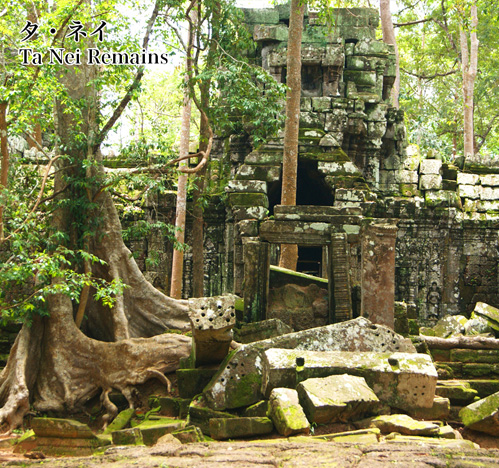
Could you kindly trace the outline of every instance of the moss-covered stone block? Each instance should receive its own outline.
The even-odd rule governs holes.
[[[228,197],[229,204],[232,208],[232,206],[245,206],[249,207],[258,206],[263,206],[267,209],[269,205],[268,198],[266,194],[258,193],[230,193]]]
[[[135,409],[129,408],[120,412],[116,417],[108,426],[103,432],[103,434],[111,434],[112,432],[120,430],[126,428],[135,414]]]
[[[277,166],[282,164],[282,151],[276,152],[261,152],[256,150],[248,154],[245,158],[245,164],[252,165],[270,165]]]
[[[33,418],[31,425],[34,432],[37,437],[71,438],[86,439],[96,439],[95,435],[87,425],[76,420],[56,418]]]
[[[135,427],[135,428],[124,429],[112,432],[112,440],[114,445],[145,445],[142,438],[142,434],[139,428]]]
[[[178,417],[182,419],[186,418],[188,414],[188,409],[192,399],[186,398],[162,397],[150,397],[149,402],[150,407],[154,408],[159,406],[159,415],[163,416],[172,417]]]
[[[413,197],[418,196],[422,193],[418,190],[418,185],[416,184],[399,184],[399,189],[402,196],[407,197]]]
[[[372,86],[372,87],[376,86],[376,72],[374,71],[344,70],[344,80],[345,82],[349,81],[353,82],[358,86]]]
[[[265,25],[255,25],[253,32],[253,39],[257,42],[276,42],[288,41],[288,28],[285,24],[271,25]]]
[[[395,432],[401,434],[419,436],[434,436],[438,434],[439,426],[431,422],[421,421],[416,420],[405,414],[394,414],[390,415],[382,415],[355,423],[357,427],[376,427],[384,434],[388,434]]]
[[[240,8],[244,15],[245,22],[251,24],[279,24],[279,13],[276,9],[262,8]]]
[[[142,435],[142,439],[145,445],[154,445],[160,437],[185,427],[186,422],[181,420],[170,420],[167,418],[162,418],[158,420],[149,420],[142,423],[134,429],[139,429]]]
[[[433,406],[430,408],[414,408],[409,410],[408,412],[410,416],[416,419],[429,420],[433,421],[440,420],[445,420],[449,419],[450,411],[450,399],[438,396],[435,396]]]
[[[285,388],[274,388],[270,395],[270,409],[269,414],[277,430],[281,435],[286,436],[294,434],[303,433],[308,434],[310,431],[310,425],[300,404],[297,391],[293,389]]]
[[[210,419],[210,434],[213,439],[218,440],[246,437],[251,437],[268,434],[272,432],[274,426],[271,420],[266,417],[243,417],[239,418],[231,418],[227,419],[223,418],[214,418]]]
[[[171,434],[176,438],[183,444],[201,442],[205,440],[204,436],[202,432],[199,427],[193,426],[189,426],[182,429],[174,431]]]
[[[244,414],[244,416],[249,417],[267,417],[270,408],[268,400],[262,400],[252,405],[245,409]]]
[[[236,180],[258,180],[268,182],[273,182],[279,180],[280,176],[280,167],[276,166],[262,165],[256,166],[244,164],[240,167],[236,176]]]
[[[466,427],[495,436],[499,436],[499,393],[496,393],[469,405],[464,408],[459,412],[459,416]]]
[[[451,404],[460,406],[468,404],[473,401],[478,394],[476,390],[473,390],[467,381],[439,381],[434,394],[450,400]]]
[[[178,381],[179,394],[182,399],[190,399],[203,392],[204,389],[213,377],[217,371],[216,369],[178,369],[176,373]]]
[[[499,375],[499,365],[495,364],[479,363],[463,363],[461,375],[466,378],[470,379],[477,378],[484,378],[491,377]]]
[[[499,362],[499,350],[477,349],[479,350],[465,349],[451,349],[450,352],[450,360],[455,361],[467,363],[484,363],[495,364]]]
[[[208,407],[202,399],[201,401],[193,401],[189,408],[189,413],[188,422],[200,428],[204,434],[209,435],[210,431],[209,421],[213,418],[220,418],[224,419],[231,418],[236,418],[236,416],[228,412],[216,411]]]

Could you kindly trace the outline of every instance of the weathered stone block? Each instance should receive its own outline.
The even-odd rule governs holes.
[[[245,22],[251,24],[279,24],[279,13],[276,9],[262,8],[241,8],[245,18]]]
[[[442,162],[441,160],[431,159],[425,159],[421,161],[420,166],[420,173],[423,174],[432,174],[439,175],[442,166]]]
[[[487,187],[480,187],[480,199],[483,200],[499,200],[499,188]]]
[[[494,187],[499,186],[499,175],[497,174],[482,174],[484,175],[480,175],[480,179],[482,187],[483,186],[490,186]]]
[[[431,207],[443,207],[445,208],[450,207],[461,208],[461,202],[460,198],[456,192],[444,190],[440,190],[436,191],[432,190],[427,190],[425,193],[425,202],[426,206]]]
[[[490,212],[495,212],[499,211],[499,201],[488,201],[482,200],[477,202],[475,206],[477,211],[483,212],[487,212],[492,211]]]
[[[236,180],[259,180],[269,182],[271,182],[279,180],[280,174],[280,167],[274,166],[253,166],[245,164],[240,167],[240,168],[236,176]]]
[[[174,431],[171,434],[183,444],[189,443],[204,442],[204,437],[202,431],[198,427],[194,426],[189,426],[182,429]]]
[[[412,197],[420,195],[420,191],[418,189],[418,185],[416,184],[400,184],[399,187],[400,192],[403,196],[408,197]]]
[[[135,409],[129,407],[128,409],[121,411],[111,423],[107,427],[103,432],[103,434],[110,434],[115,431],[121,430],[128,426],[132,418],[135,414]]]
[[[268,208],[269,204],[267,195],[262,193],[229,193],[228,202],[229,200],[229,206],[244,206],[251,207],[262,206]]]
[[[454,165],[445,163],[447,164],[442,164],[442,173],[443,179],[445,179],[455,181],[457,180],[458,171],[459,171],[458,167]]]
[[[479,349],[452,349],[450,352],[450,360],[454,361],[470,363],[489,363],[494,364],[499,362],[499,350]]]
[[[368,429],[363,429],[352,431],[347,431],[339,433],[331,434],[327,434],[319,436],[314,436],[310,438],[306,438],[308,442],[310,439],[317,440],[323,440],[342,443],[359,444],[371,445],[379,442],[380,437],[380,433],[379,429],[375,428],[370,428]],[[290,439],[293,440],[300,439],[298,437]],[[301,438],[305,439],[304,437]]]
[[[295,388],[298,382],[314,377],[323,377],[347,373],[351,375],[363,377],[380,400],[394,407],[403,409],[415,407],[432,407],[437,377],[437,373],[429,355],[396,353],[392,354],[381,353],[321,352],[278,349],[269,349],[262,354],[263,375],[262,392],[267,396],[275,387],[284,387]]]
[[[273,318],[268,320],[258,322],[243,324],[241,328],[234,330],[235,340],[241,343],[251,343],[256,341],[265,340],[293,332],[293,329],[288,325],[278,319]]]
[[[212,363],[219,363],[224,359],[228,352],[233,335],[232,330],[236,322],[235,302],[238,297],[234,295],[228,295],[208,298],[194,298],[189,300],[189,318],[191,322],[193,337],[193,349],[196,366]]]
[[[230,180],[226,188],[226,192],[245,192],[243,193],[249,192],[267,193],[267,183],[263,181],[257,180]]]
[[[338,147],[342,145],[335,139],[335,138],[333,134],[329,133],[324,136],[319,142],[319,146],[324,147]]]
[[[499,436],[499,392],[464,407],[459,413],[459,416],[466,427],[495,436]]]
[[[440,175],[432,174],[424,174],[420,176],[419,183],[419,190],[440,190],[442,187],[442,178]]]
[[[483,302],[477,302],[473,311],[475,315],[485,318],[490,326],[496,331],[499,332],[499,309],[498,309]]]
[[[158,397],[152,396],[149,400],[149,406],[152,408],[160,406],[159,415],[173,418],[174,417],[178,417],[182,419],[186,418],[188,414],[188,409],[192,399],[186,398],[164,397]]]
[[[448,398],[453,405],[462,406],[468,404],[473,401],[478,394],[476,390],[473,390],[468,382],[450,380],[448,381],[444,380],[439,382],[435,390],[435,394],[444,398]]]
[[[480,179],[478,174],[470,174],[461,172],[457,174],[457,183],[461,185],[477,185]]]
[[[310,431],[310,425],[300,404],[297,391],[293,389],[285,388],[274,388],[270,395],[270,409],[269,414],[277,430],[281,435],[286,436],[294,434],[303,433],[308,434]]]
[[[153,445],[157,442],[159,438],[167,434],[169,434],[177,430],[182,429],[185,425],[185,421],[165,418],[162,418],[157,420],[149,420],[145,421],[136,427],[135,429],[139,429],[142,435],[142,439],[145,445]]]
[[[142,434],[139,428],[132,428],[128,429],[125,429],[112,432],[112,440],[114,445],[143,445]]]
[[[356,426],[361,428],[366,427],[374,427],[379,429],[384,434],[388,434],[395,432],[401,434],[419,436],[434,436],[438,435],[439,429],[438,425],[430,422],[418,421],[405,414],[393,414],[391,415],[382,415],[362,421],[356,423]]]
[[[402,337],[386,327],[372,324],[369,320],[360,317],[354,320],[289,334],[267,340],[261,341],[246,345],[237,350],[228,358],[205,390],[205,395],[210,406],[215,409],[236,408],[250,405],[262,399],[261,387],[262,381],[262,364],[261,351],[272,348],[286,348],[300,350],[331,351],[330,350],[389,352],[415,353],[416,351],[410,340]]]
[[[226,412],[216,411],[206,406],[206,402],[204,400],[198,401],[194,400],[189,407],[189,415],[188,420],[190,424],[193,424],[201,429],[204,434],[209,435],[210,433],[209,421],[213,418],[236,418],[236,416],[232,414]]]
[[[288,30],[287,26],[282,24],[276,25],[255,25],[253,32],[253,39],[257,42],[264,42],[275,41],[279,42],[288,40]]]
[[[433,406],[430,408],[417,408],[409,409],[408,412],[410,416],[417,419],[428,420],[446,420],[449,418],[450,410],[450,399],[439,396],[435,396]]]
[[[386,44],[380,41],[375,41],[363,40],[355,44],[355,55],[368,56],[372,56],[387,57],[389,50]]]
[[[347,162],[318,162],[318,169],[325,174],[332,175],[353,175],[360,176],[361,173],[354,163],[349,161]]]
[[[354,83],[358,86],[365,86],[376,87],[376,71],[370,71],[348,70],[348,69],[344,71],[344,81],[346,82],[350,81]]]
[[[444,178],[442,181],[442,189],[445,190],[456,191],[458,186],[456,181],[454,180],[448,180]]]
[[[326,111],[330,109],[331,109],[331,98],[329,97],[313,97],[311,98],[312,106],[313,110],[318,112],[322,111]]]
[[[417,184],[419,180],[419,177],[417,171],[402,170],[397,173],[398,177],[398,182],[405,184]]]
[[[268,400],[262,400],[252,405],[245,409],[244,414],[244,416],[249,417],[267,417],[270,408]]]
[[[82,439],[96,439],[95,435],[87,425],[76,420],[55,418],[33,418],[31,425],[34,432],[37,437],[75,438]]]
[[[479,199],[480,197],[480,188],[479,186],[469,185],[458,185],[458,193],[460,197],[474,199]]]
[[[249,220],[262,220],[268,216],[268,211],[265,207],[261,206],[252,206],[248,207],[242,206],[236,206],[238,205],[232,207],[233,216],[236,221]]]
[[[277,166],[282,164],[282,151],[268,152],[262,152],[255,150],[247,155],[244,160],[245,164],[252,165],[268,165]]]
[[[370,414],[374,414],[379,407],[379,400],[366,383],[364,378],[345,374],[319,378],[308,379],[298,384],[297,389],[300,401],[310,422],[319,424],[331,422],[354,420]]]
[[[213,439],[218,440],[222,440],[243,437],[251,437],[259,435],[270,434],[273,430],[274,426],[271,420],[266,417],[242,417],[229,419],[217,418],[210,419],[210,434]]]

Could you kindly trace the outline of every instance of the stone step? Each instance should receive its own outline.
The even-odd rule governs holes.
[[[499,392],[499,380],[491,379],[454,379],[451,381],[461,383],[465,385],[469,385],[470,388],[476,391],[478,396],[482,398],[486,397],[494,393]],[[449,380],[445,380],[439,379],[436,386],[444,384],[444,382],[449,382]]]
[[[499,362],[499,349],[481,349],[477,350],[471,349],[431,349],[431,354],[434,360],[434,361],[441,362],[468,363],[483,363],[494,364]]]
[[[484,379],[492,379],[499,378],[499,364],[481,363],[448,362],[444,361],[436,361],[435,365],[440,379],[444,380],[455,379],[473,380]]]

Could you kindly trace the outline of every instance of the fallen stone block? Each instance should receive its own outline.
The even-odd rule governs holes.
[[[361,428],[375,427],[379,429],[382,434],[389,434],[395,432],[406,435],[427,436],[436,436],[439,431],[439,425],[430,422],[418,421],[405,414],[395,414],[393,415],[383,415],[356,422],[354,426]]]
[[[499,309],[482,302],[477,302],[474,309],[473,313],[478,316],[486,319],[488,324],[494,331],[497,335],[499,332]]]
[[[189,426],[182,429],[178,430],[172,432],[171,435],[181,442],[183,444],[201,442],[205,440],[204,436],[202,432],[199,427],[193,426]]]
[[[218,440],[223,440],[235,438],[250,437],[272,433],[274,426],[271,420],[266,417],[243,417],[241,418],[214,418],[210,419],[210,434],[213,439]]]
[[[371,414],[375,414],[380,405],[379,399],[367,384],[364,378],[345,374],[319,378],[308,379],[298,384],[297,389],[300,401],[310,422],[320,424],[331,422],[344,422],[361,418]]]
[[[439,427],[437,437],[441,438],[450,439],[458,439],[457,431],[455,430],[450,426],[448,425],[444,425],[446,426],[441,426]]]
[[[193,337],[193,350],[196,366],[213,363],[219,363],[227,356],[233,336],[232,329],[236,322],[236,318],[235,303],[238,297],[233,295],[205,298],[197,298],[189,300],[189,318],[191,322]]]
[[[449,418],[450,408],[450,399],[439,396],[435,396],[432,408],[417,408],[407,409],[410,416],[416,419],[429,420],[446,420]]]
[[[424,354],[349,352],[321,352],[275,349],[271,349],[264,352],[262,356],[263,377],[262,392],[267,396],[276,387],[295,388],[300,381],[315,377],[324,377],[346,373],[364,378],[369,386],[381,401],[395,408],[406,409],[416,407],[432,407],[437,379],[437,373],[430,356]]]
[[[112,441],[114,445],[143,445],[142,433],[139,428],[134,428],[124,429],[112,432]]]
[[[87,425],[78,421],[68,419],[52,418],[33,418],[31,426],[34,432],[37,437],[51,437],[68,438],[89,439],[93,439],[97,438]]]
[[[135,414],[135,409],[129,407],[128,409],[121,411],[115,418],[107,427],[103,432],[104,435],[126,428],[129,424],[132,418]]]
[[[189,407],[188,423],[199,427],[204,434],[209,435],[210,433],[209,421],[213,418],[236,418],[236,416],[232,414],[225,412],[217,411],[207,407],[205,401],[198,401],[194,400]]]
[[[245,324],[239,329],[234,329],[234,338],[237,342],[245,344],[272,338],[294,332],[292,328],[279,319],[274,318],[268,320]]]
[[[479,400],[461,409],[459,416],[464,424],[467,428],[495,436],[499,436],[499,392],[498,392],[485,398]]]
[[[244,416],[249,417],[266,417],[269,411],[269,404],[268,400],[263,400],[259,402],[258,402],[253,405],[252,405],[245,409],[244,414]]]
[[[136,427],[141,432],[143,443],[149,446],[154,445],[160,437],[185,427],[186,422],[182,420],[177,420],[166,418],[162,418],[157,420],[149,420],[145,421]]]
[[[274,388],[270,395],[270,408],[269,415],[279,433],[284,436],[288,436],[294,434],[303,433],[308,434],[310,431],[310,425],[302,408],[299,403],[298,394],[296,390],[287,388]]]
[[[40,452],[47,456],[87,456],[92,455],[95,451],[101,447],[112,444],[110,440],[104,438],[96,437],[95,439],[85,438],[46,437],[37,437],[27,450],[23,449],[26,447],[23,442],[16,448],[18,453],[22,453],[28,451],[35,451]],[[25,443],[29,443],[29,441],[25,441]]]
[[[159,415],[163,416],[172,417],[180,417],[178,418],[183,419],[187,418],[189,406],[191,402],[191,399],[178,398],[170,397],[163,397],[151,396],[149,400],[149,405],[151,408],[155,408],[159,407]]]
[[[397,334],[387,327],[373,324],[362,316],[353,320],[288,334],[267,340],[260,341],[243,346],[229,355],[204,391],[204,395],[210,407],[216,410],[220,410],[248,406],[262,399],[261,387],[262,381],[262,359],[260,355],[263,351],[272,348],[281,348],[316,351],[348,351],[355,352],[359,351],[416,353],[416,351],[411,341]]]
[[[452,405],[462,406],[473,402],[478,395],[478,392],[472,388],[468,382],[460,380],[443,380],[438,383],[435,391],[436,395],[449,399]]]

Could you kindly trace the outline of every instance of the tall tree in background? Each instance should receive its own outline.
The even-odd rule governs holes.
[[[392,103],[394,107],[399,108],[400,77],[399,62],[399,56],[398,47],[395,35],[394,27],[391,13],[390,0],[380,0],[380,14],[383,39],[385,43],[394,45],[396,61],[396,75],[394,84],[391,91]]]
[[[288,90],[286,96],[286,115],[284,136],[281,205],[296,205],[299,126],[301,90],[301,49],[304,15],[306,4],[305,0],[292,0],[291,4],[287,58],[287,82]],[[279,266],[285,268],[296,270],[298,258],[298,246],[294,244],[282,244]]]
[[[470,10],[470,19],[467,18],[467,9],[463,8],[460,12],[463,16],[460,27],[460,36],[462,75],[463,83],[462,87],[463,91],[464,153],[465,158],[471,156],[475,153],[474,122],[474,89],[478,66],[478,50],[479,42],[477,36],[478,19],[476,1],[473,1]],[[466,29],[466,23],[470,26]],[[468,45],[468,34],[470,43]]]

